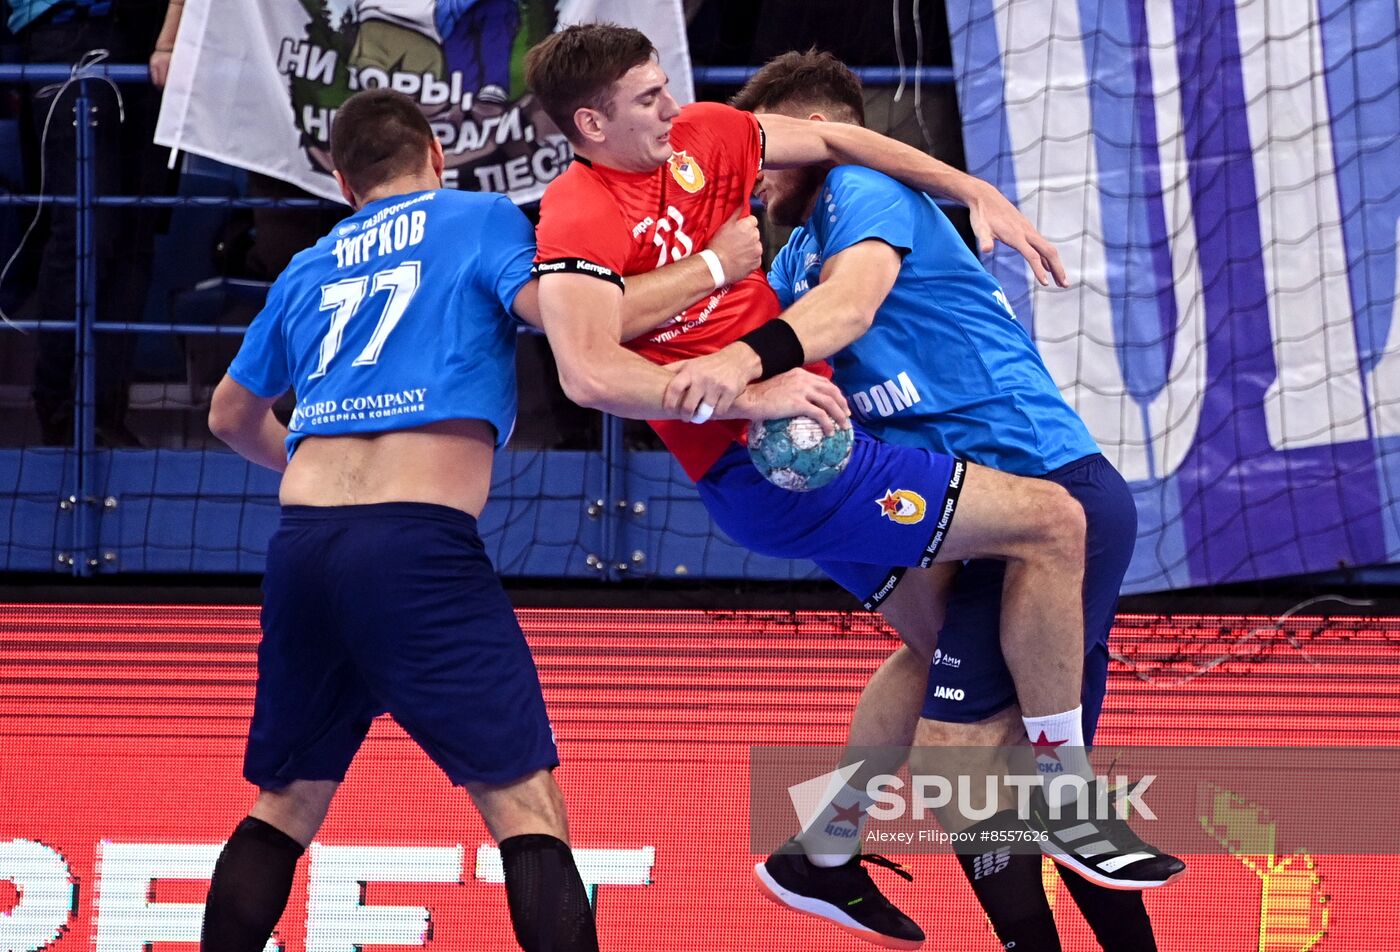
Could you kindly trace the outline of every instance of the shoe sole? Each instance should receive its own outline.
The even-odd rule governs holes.
[[[1182,877],[1187,872],[1185,868],[1163,879],[1157,880],[1140,880],[1128,881],[1109,878],[1078,860],[1074,855],[1059,848],[1049,841],[1041,842],[1042,852],[1058,864],[1073,871],[1096,885],[1115,891],[1141,891],[1166,885]]]
[[[830,903],[802,896],[785,889],[778,884],[767,871],[764,863],[755,864],[755,874],[762,892],[769,900],[793,911],[819,919],[836,926],[864,941],[884,948],[910,950],[923,948],[924,940],[901,939],[881,934],[862,925]]]

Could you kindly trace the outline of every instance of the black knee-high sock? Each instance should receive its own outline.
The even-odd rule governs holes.
[[[1157,946],[1141,892],[1108,889],[1092,883],[1070,870],[1057,864],[1057,869],[1069,892],[1089,924],[1104,952],[1156,952]]]
[[[556,837],[542,834],[525,834],[504,839],[500,844],[510,916],[517,940],[524,952],[598,952],[598,943],[592,907],[568,846]]]
[[[283,912],[287,903],[297,862],[304,850],[298,842],[273,826],[259,819],[248,817],[239,824],[222,851],[214,869],[207,900],[201,940],[201,952],[261,952]]]
[[[991,849],[980,854],[958,856],[958,860],[979,902],[989,919],[1003,947],[1020,952],[1060,952],[1061,946],[1053,915],[1046,897],[1041,876],[1041,856],[1037,854],[1016,854],[1007,846],[992,845]],[[1016,818],[1014,811],[1002,811],[969,829],[977,843],[979,833],[1007,830],[1024,831],[1024,824]]]

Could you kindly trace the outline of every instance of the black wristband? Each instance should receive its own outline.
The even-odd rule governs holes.
[[[738,339],[752,348],[760,358],[762,369],[761,380],[765,380],[804,365],[805,359],[803,346],[790,324],[780,318],[773,318]]]

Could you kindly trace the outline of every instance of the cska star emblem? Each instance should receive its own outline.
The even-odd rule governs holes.
[[[689,156],[685,150],[678,152],[673,152],[668,162],[671,173],[676,182],[688,193],[695,193],[704,187],[705,183],[704,173],[695,159]]]
[[[1056,741],[1050,740],[1045,731],[1041,730],[1038,738],[1031,741],[1036,757],[1048,756],[1058,762],[1060,758],[1054,749],[1068,742],[1064,740]]]
[[[910,490],[897,489],[887,491],[884,497],[876,500],[882,516],[902,525],[913,525],[922,521],[926,511],[926,502],[922,496]]]

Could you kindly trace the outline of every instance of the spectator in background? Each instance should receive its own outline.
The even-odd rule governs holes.
[[[21,57],[25,63],[74,64],[90,50],[107,50],[111,63],[145,62],[155,45],[166,0],[7,0],[8,25],[21,44]],[[148,194],[161,192],[166,169],[152,141],[159,97],[152,88],[129,84],[121,88],[120,97],[106,84],[90,84],[96,137],[96,186],[99,193]],[[103,210],[97,217],[94,249],[98,267],[97,311],[100,321],[140,319],[149,278],[154,213],[144,210]],[[71,320],[75,309],[76,217],[71,207],[54,206],[46,210],[48,225],[33,293],[19,312],[24,319]],[[67,331],[40,334],[32,393],[44,444],[66,444],[73,439],[75,362],[73,333]],[[75,187],[74,87],[50,84],[34,88],[29,108],[35,138],[40,145],[47,194],[73,194]],[[97,341],[96,425],[98,442],[109,447],[139,445],[126,424],[132,338],[124,334],[102,334]]]
[[[177,37],[185,0],[168,0],[164,20],[148,62],[152,84],[158,88],[163,89],[168,77],[171,57]]]
[[[279,208],[257,208],[252,211],[251,244],[240,251],[233,248],[238,242],[228,242],[236,260],[224,260],[225,273],[271,281],[285,269],[294,255],[314,244],[334,223],[344,216],[344,210],[315,210]],[[185,0],[169,0],[162,25],[149,58],[152,84],[163,89],[168,79]],[[255,172],[248,172],[247,194],[252,198],[316,198],[310,193],[278,179]]]

